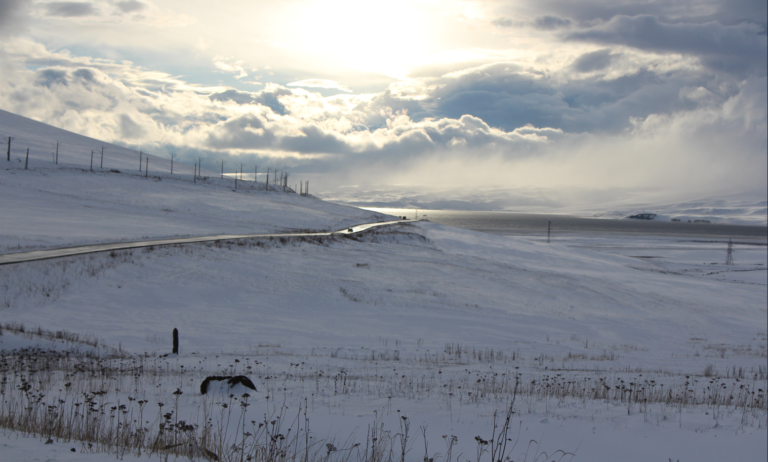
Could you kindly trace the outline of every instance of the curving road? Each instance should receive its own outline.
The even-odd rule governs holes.
[[[353,234],[377,227],[410,222],[416,220],[396,220],[398,221],[379,222],[356,225],[342,230],[330,232],[300,233],[221,235],[180,238],[99,244],[14,253],[0,255],[0,265],[18,263],[55,258],[99,252],[147,247],[153,246],[205,242],[224,240],[232,240],[253,238],[292,237],[325,236],[336,234]]]

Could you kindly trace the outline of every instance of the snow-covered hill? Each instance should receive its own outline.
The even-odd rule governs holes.
[[[211,235],[229,233],[254,233],[295,229],[329,230],[338,229],[352,224],[380,220],[383,215],[302,196],[273,187],[267,192],[265,182],[239,181],[236,190],[234,180],[203,170],[204,180],[193,181],[193,167],[176,162],[170,174],[170,160],[150,156],[148,172],[138,170],[138,153],[0,111],[0,134],[13,133],[11,162],[0,156],[0,216],[6,217],[0,227],[0,251],[27,250],[46,247],[162,237]],[[56,140],[60,141],[58,165],[54,163],[50,151],[55,149]],[[101,146],[105,146],[104,167],[100,167]],[[28,169],[25,170],[26,146],[30,147]],[[91,149],[96,150],[93,171],[90,164]]]
[[[751,390],[766,390],[767,311],[766,248],[760,241],[736,245],[734,266],[724,266],[726,243],[658,237],[571,236],[548,243],[538,238],[496,236],[420,222],[349,238],[204,244],[90,255],[0,267],[0,318],[6,327],[0,341],[9,363],[29,368],[31,360],[15,361],[22,347],[79,348],[76,358],[99,348],[129,356],[118,364],[99,363],[104,375],[77,374],[65,368],[46,371],[33,392],[66,402],[99,389],[106,404],[128,403],[131,412],[146,412],[153,432],[173,402],[176,419],[202,424],[205,414],[221,425],[230,421],[221,404],[237,405],[233,398],[200,396],[199,383],[206,375],[247,374],[260,391],[231,415],[231,421],[258,422],[278,412],[297,420],[292,435],[309,425],[325,460],[340,460],[363,447],[372,425],[396,435],[408,421],[412,431],[406,461],[444,456],[451,435],[458,437],[452,455],[475,459],[479,440],[492,438],[494,411],[504,411],[512,398],[513,377],[524,385],[516,398],[513,437],[522,441],[509,455],[514,460],[538,460],[558,449],[577,453],[563,460],[764,460],[768,412],[763,393],[738,402]],[[121,239],[294,229],[327,229],[380,218],[374,213],[286,193],[234,187],[230,179],[193,183],[189,175],[145,177],[130,169],[129,151],[104,170],[93,172],[76,162],[53,164],[41,151],[55,137],[85,143],[90,141],[32,124],[19,124],[42,147],[27,171],[17,159],[0,170],[0,243],[4,251]],[[70,444],[18,441],[9,441],[6,452],[68,461]],[[23,370],[8,373],[7,402],[26,400]],[[181,354],[167,356],[174,327],[181,332]],[[88,344],[65,343],[73,333],[93,341]],[[648,393],[646,402],[627,399],[632,393]],[[308,407],[306,420],[293,414]]]

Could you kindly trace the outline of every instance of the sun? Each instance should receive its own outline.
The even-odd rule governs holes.
[[[315,2],[309,2],[291,10],[292,20],[285,23],[290,25],[292,38],[302,50],[331,66],[367,72],[381,73],[397,78],[404,77],[409,67],[416,65],[434,48],[431,16],[433,4],[429,2],[418,3],[413,1],[391,0],[385,4],[354,0],[328,0]]]

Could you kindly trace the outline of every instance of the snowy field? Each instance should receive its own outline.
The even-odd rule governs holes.
[[[349,237],[255,240],[151,248],[0,266],[0,369],[2,394],[0,456],[4,460],[56,460],[169,459],[221,460],[377,460],[490,461],[493,453],[515,461],[765,460],[768,455],[766,385],[768,370],[766,241],[736,242],[733,266],[725,266],[726,243],[676,237],[565,235],[548,244],[539,237],[500,237],[420,221]],[[126,239],[300,229],[329,229],[385,218],[379,214],[258,187],[234,191],[227,179],[197,183],[165,173],[158,179],[105,171],[92,173],[76,163],[57,166],[42,157],[27,170],[18,162],[0,170],[0,252]],[[207,375],[247,375],[259,389],[248,394],[200,395],[199,385]],[[172,329],[180,330],[180,354],[170,355]],[[510,408],[509,428],[502,426]]]

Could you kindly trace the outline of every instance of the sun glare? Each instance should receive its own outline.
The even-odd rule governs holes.
[[[376,72],[399,78],[404,77],[409,67],[417,64],[432,47],[434,38],[430,32],[429,4],[397,0],[392,0],[385,5],[353,0],[310,2],[299,11],[292,9],[291,14],[296,15],[290,23],[292,28],[291,34],[301,48],[317,58],[344,68],[368,72]]]

